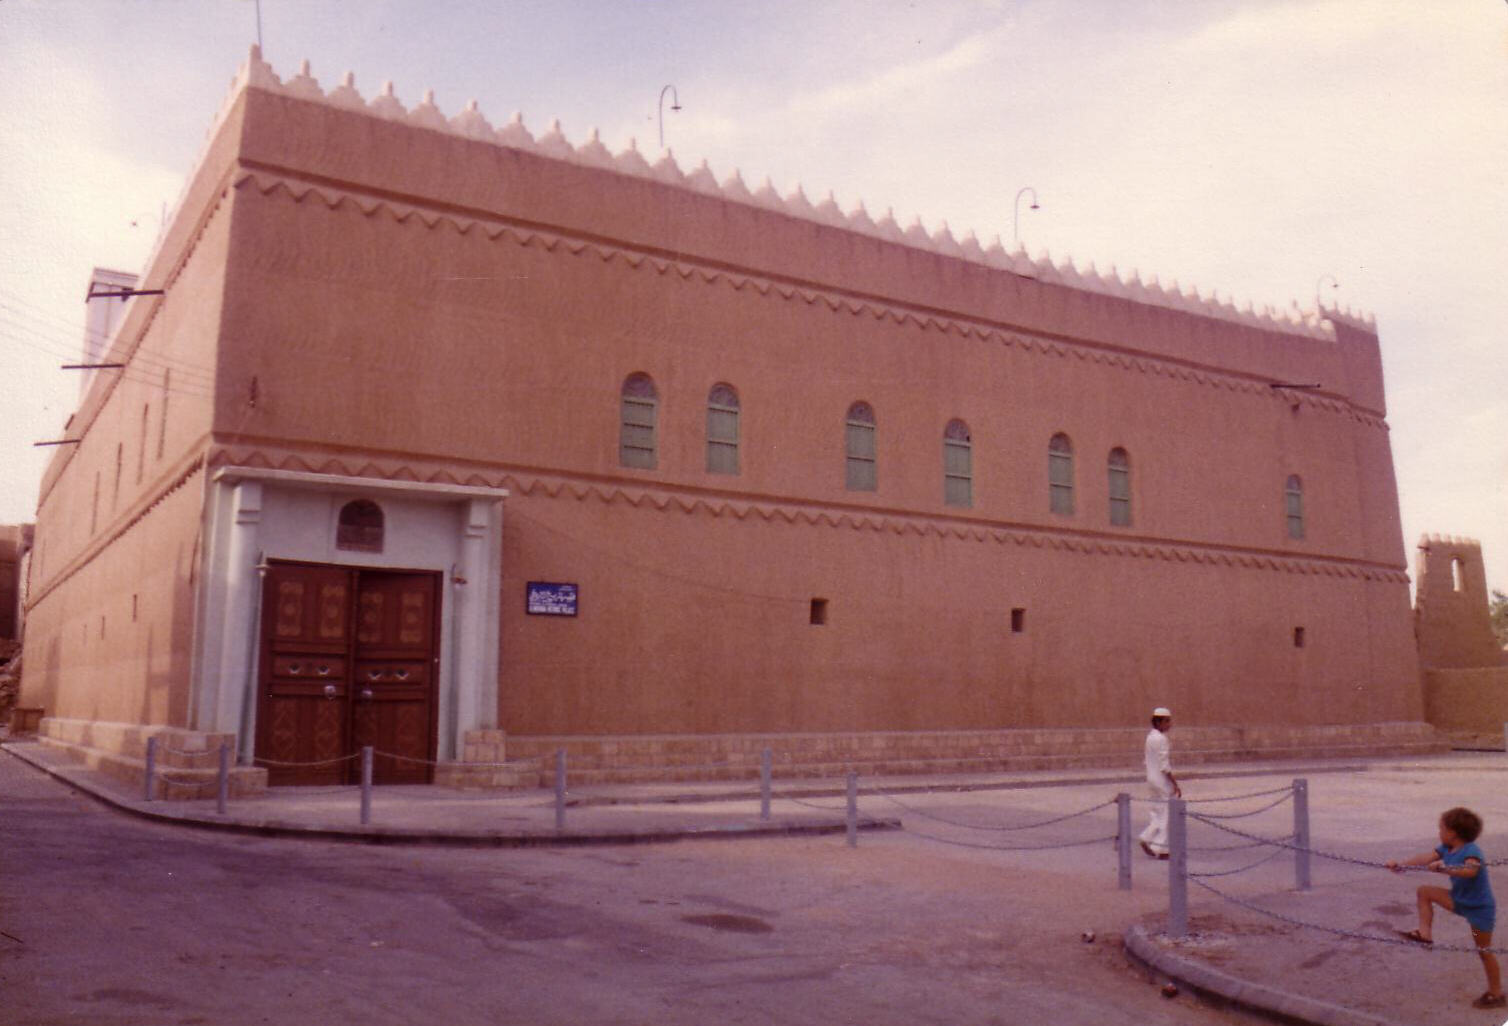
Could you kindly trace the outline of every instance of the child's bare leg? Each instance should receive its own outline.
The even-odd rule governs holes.
[[[1480,931],[1472,930],[1475,943],[1480,950],[1479,955],[1483,964],[1487,979],[1488,993],[1495,996],[1502,993],[1500,969],[1496,956],[1488,950],[1491,946],[1492,931]]]
[[[1417,891],[1419,922],[1419,934],[1425,939],[1432,939],[1433,906],[1438,905],[1447,911],[1453,911],[1453,904],[1447,889],[1433,886],[1420,886]]]

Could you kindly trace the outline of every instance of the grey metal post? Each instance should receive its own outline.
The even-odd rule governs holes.
[[[1117,842],[1118,878],[1119,890],[1132,890],[1131,819],[1131,795],[1123,792],[1116,795],[1117,815]]]
[[[360,806],[360,825],[366,825],[370,824],[373,768],[373,746],[364,746],[361,751],[361,783]]]
[[[149,802],[155,800],[155,785],[156,757],[158,741],[157,736],[149,736],[146,745],[144,788],[144,800]]]
[[[857,773],[850,771],[847,776],[847,843],[849,847],[857,847]]]
[[[1185,802],[1180,798],[1172,798],[1169,802],[1168,838],[1170,851],[1169,872],[1169,909],[1168,936],[1175,939],[1181,939],[1187,936],[1188,928],[1187,885],[1187,823]]]
[[[761,782],[761,797],[760,820],[769,820],[771,816],[772,751],[768,748],[762,749],[760,770]]]
[[[564,831],[566,823],[566,795],[567,773],[567,758],[566,749],[557,749],[556,758],[555,785],[555,826],[558,831]]]
[[[219,760],[217,790],[217,813],[224,815],[227,810],[231,756],[231,745],[223,740],[219,750]]]
[[[1311,890],[1310,861],[1309,857],[1310,839],[1310,830],[1307,779],[1297,778],[1293,781],[1293,800],[1295,859],[1295,885],[1298,890]]]

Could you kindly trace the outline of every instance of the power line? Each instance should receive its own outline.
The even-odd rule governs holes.
[[[57,343],[47,345],[14,332],[30,333],[31,329],[24,326],[13,324],[9,326],[12,333],[6,336],[12,341],[48,356],[64,359],[73,354],[61,354],[56,347]],[[117,372],[122,378],[160,391],[164,389],[164,382],[147,368],[143,368],[138,372],[133,372],[132,366],[128,366]],[[183,385],[168,383],[165,390],[171,393],[208,399],[213,398],[213,392]],[[0,316],[0,328],[6,327],[4,318]],[[189,386],[200,384],[190,379]]]
[[[77,361],[80,357],[80,349],[76,341],[59,330],[0,303],[0,315],[7,319],[13,327],[33,336],[47,341],[63,359]],[[193,379],[198,384],[213,385],[214,374],[191,363],[181,362],[140,346],[128,362],[135,369],[156,374],[169,369],[184,378]]]
[[[0,306],[0,323],[5,323],[12,331],[33,339],[32,348],[41,348],[45,345],[46,351],[64,361],[79,360],[79,351],[72,342],[41,326],[21,320],[13,313]],[[214,385],[214,376],[206,372],[196,370],[192,365],[183,365],[142,355],[139,349],[126,364],[124,369],[133,372],[131,376],[150,375],[160,376],[163,372],[171,371],[183,381],[208,388]]]
[[[77,352],[77,344],[73,339],[84,338],[98,343],[104,348],[111,340],[110,335],[65,319],[46,309],[0,289],[0,309],[8,309],[14,314],[36,323],[39,331],[43,330],[59,338],[66,339],[66,344]],[[177,358],[155,359],[150,355],[142,357],[143,361],[200,375],[206,378],[213,378],[212,372],[208,367]],[[137,353],[154,352],[141,345]]]

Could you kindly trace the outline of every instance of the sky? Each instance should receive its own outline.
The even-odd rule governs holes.
[[[609,148],[657,151],[661,88],[672,84],[683,110],[664,112],[665,142],[685,170],[706,159],[720,180],[738,168],[752,189],[768,175],[782,195],[800,184],[815,203],[831,190],[845,211],[861,199],[876,217],[892,207],[898,221],[1023,241],[1030,252],[1120,268],[1275,306],[1313,306],[1317,294],[1378,318],[1407,558],[1423,532],[1468,536],[1483,542],[1489,586],[1508,591],[1508,10],[1503,0],[1201,0],[955,0],[843,2],[369,0],[35,0],[0,0],[0,524],[31,520],[48,451],[31,443],[58,437],[78,398],[77,372],[58,369],[81,353],[88,272],[96,265],[138,272],[196,160],[233,76],[261,31],[264,56],[285,80],[306,60],[327,89],[348,70],[368,98],[389,80],[408,106],[430,89],[448,116],[473,99],[496,126],[518,110],[537,135],[556,117],[575,143],[596,126]],[[1041,204],[1036,211],[1014,200],[1029,185]]]

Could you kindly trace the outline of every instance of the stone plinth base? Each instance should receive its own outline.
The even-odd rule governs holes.
[[[523,763],[506,763],[506,732],[498,729],[467,730],[463,739],[461,760],[453,762],[442,762],[435,767],[434,783],[438,786],[465,789],[503,790],[535,787],[538,783],[538,764],[533,759]]]
[[[555,751],[566,749],[569,777],[573,784],[684,781],[748,780],[758,778],[762,750],[771,749],[774,776],[790,779],[837,777],[853,769],[863,775],[927,775],[1097,768],[1119,771],[1140,770],[1146,728],[1074,728],[967,731],[689,735],[511,736],[507,745],[513,758],[537,763],[540,787],[553,781]],[[1270,726],[1242,728],[1177,726],[1174,734],[1175,762],[1181,766],[1234,761],[1436,754],[1450,750],[1447,742],[1426,722],[1397,722],[1304,727]]]
[[[166,800],[195,799],[215,799],[218,789],[219,751],[222,743],[229,743],[234,751],[235,735],[202,732],[164,726],[66,719],[47,717],[41,720],[38,740],[63,751],[78,762],[139,790],[144,789],[148,738],[158,739],[155,761],[156,796]],[[232,765],[229,777],[229,793],[232,798],[257,796],[266,793],[267,771],[263,768]]]

